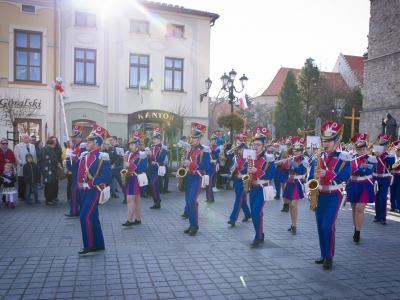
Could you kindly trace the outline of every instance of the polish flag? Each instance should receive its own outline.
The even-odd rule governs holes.
[[[247,102],[245,96],[241,96],[243,97],[239,98],[240,105],[242,109],[244,109],[248,108]]]

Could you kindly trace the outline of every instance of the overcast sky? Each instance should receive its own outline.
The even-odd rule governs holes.
[[[211,54],[210,77],[213,83],[209,96],[216,96],[221,85],[220,78],[224,72],[228,73],[233,67],[238,74],[237,79],[244,73],[250,79],[244,91],[251,96],[261,94],[280,67],[301,68],[308,57],[313,58],[322,71],[332,71],[340,52],[347,55],[361,56],[367,51],[370,11],[370,0],[243,0],[159,0],[157,1],[220,14],[219,18],[211,29]]]

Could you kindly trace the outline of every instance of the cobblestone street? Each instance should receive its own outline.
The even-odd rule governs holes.
[[[205,191],[201,192],[199,199],[200,231],[193,237],[183,233],[189,222],[181,217],[184,205],[184,193],[177,191],[175,178],[170,180],[171,193],[162,195],[161,210],[150,210],[151,198],[142,199],[142,225],[126,228],[120,225],[126,221],[126,206],[122,204],[122,192],[119,199],[111,199],[99,208],[101,221],[107,250],[81,256],[77,253],[81,246],[81,232],[79,218],[67,219],[63,214],[70,212],[66,197],[66,180],[60,182],[60,202],[55,206],[45,206],[42,189],[40,192],[42,204],[28,206],[23,202],[17,201],[15,210],[0,206],[0,258],[0,298],[8,299],[243,299],[400,299],[400,263],[398,258],[400,223],[400,214],[388,212],[387,226],[373,222],[374,205],[367,205],[364,225],[361,232],[361,242],[356,246],[352,239],[354,229],[349,205],[340,212],[336,225],[336,250],[333,267],[326,271],[313,261],[320,256],[314,213],[309,210],[308,200],[300,200],[297,236],[287,231],[291,223],[289,213],[281,212],[282,200],[268,201],[264,207],[264,221],[265,243],[253,250],[250,245],[254,237],[253,222],[241,222],[242,211],[234,228],[227,224],[233,206],[234,192],[224,190],[215,194],[215,204],[205,204]]]

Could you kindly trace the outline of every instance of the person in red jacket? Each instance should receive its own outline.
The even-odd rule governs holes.
[[[2,174],[3,173],[5,164],[9,163],[13,164],[15,163],[15,159],[14,152],[10,149],[8,147],[8,140],[4,138],[1,141],[0,160],[0,174]],[[6,202],[5,195],[3,195],[2,200],[3,198],[3,202]],[[1,182],[0,184],[1,186]]]

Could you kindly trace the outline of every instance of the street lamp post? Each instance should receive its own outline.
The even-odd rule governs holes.
[[[234,81],[237,73],[233,69],[229,73],[229,77],[225,72],[221,79],[222,87],[219,92],[216,98],[216,101],[224,101],[228,101],[231,106],[231,115],[234,111],[233,106],[234,102],[239,107],[239,103],[237,98],[234,94],[234,92],[241,93],[248,82],[248,78],[244,75],[239,79],[242,90],[238,91],[234,85]],[[230,142],[233,143],[233,124],[231,124],[230,132]],[[223,97],[219,98],[220,92],[228,92],[228,98]],[[212,82],[208,77],[209,82],[208,86],[206,80],[206,87],[209,91]],[[199,96],[202,97],[203,93]],[[212,100],[211,100],[211,102],[216,102]],[[202,101],[202,98],[199,100]]]

